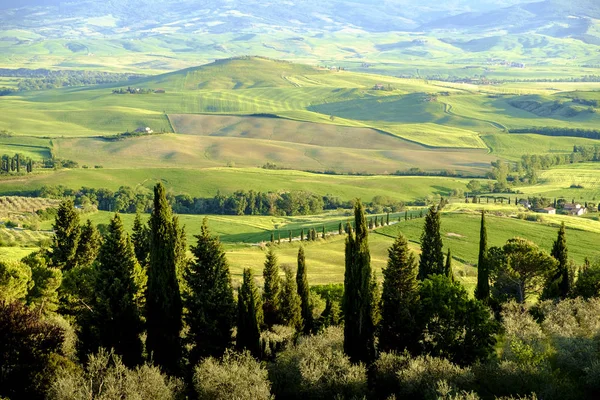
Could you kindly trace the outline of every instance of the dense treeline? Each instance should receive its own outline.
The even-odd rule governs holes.
[[[167,194],[168,201],[176,213],[183,214],[256,215],[282,215],[287,216],[308,215],[321,213],[325,210],[348,209],[353,207],[353,201],[344,201],[335,196],[329,195],[322,196],[306,191],[295,191],[275,193],[271,192],[244,191],[240,190],[228,195],[219,193],[211,198],[197,198],[186,195],[177,195]],[[126,213],[147,212],[151,211],[153,195],[145,189],[134,189],[130,187],[122,187],[115,191],[102,188],[98,189],[85,187],[75,190],[60,185],[56,186],[45,186],[28,194],[32,196],[57,199],[68,197],[73,198],[76,205],[85,206],[95,206],[100,210]],[[401,211],[405,204],[384,196],[375,196],[369,206],[369,211],[376,213]]]
[[[12,69],[0,68],[0,76],[5,77],[27,78],[20,81],[17,86],[19,91],[41,90],[72,86],[80,86],[111,83],[128,81],[140,78],[144,76],[139,74],[114,73],[98,71],[64,70],[32,69],[21,68],[17,69]],[[10,94],[10,90],[6,91],[5,95]]]
[[[493,192],[504,192],[511,186],[517,186],[520,184],[535,184],[538,180],[538,175],[540,171],[548,169],[553,166],[571,164],[583,162],[596,162],[600,161],[600,146],[587,147],[585,146],[574,146],[572,152],[567,154],[525,155],[521,156],[521,160],[514,164],[501,160],[496,161],[491,163],[492,169],[489,177],[497,181],[494,185]],[[477,181],[473,181],[473,185],[477,185]]]
[[[82,225],[71,200],[62,202],[54,223],[55,238],[51,247],[31,254],[19,262],[0,262],[0,395],[14,400],[47,398],[56,400],[100,398],[217,399],[355,399],[359,398],[472,399],[485,398],[595,399],[600,390],[598,340],[600,336],[600,265],[588,263],[577,269],[569,258],[564,224],[559,230],[550,255],[526,239],[512,238],[501,246],[488,248],[485,215],[482,213],[477,285],[474,299],[454,277],[450,250],[445,254],[440,228],[442,221],[440,207],[432,206],[426,214],[419,257],[409,249],[407,240],[401,233],[389,249],[382,285],[372,270],[365,210],[360,201],[355,202],[353,224],[346,227],[344,284],[309,290],[310,246],[299,248],[297,269],[286,267],[282,278],[275,244],[266,248],[262,288],[247,268],[236,296],[223,246],[210,233],[205,220],[188,259],[185,233],[168,203],[164,187],[158,183],[154,190],[152,213],[147,224],[138,216],[130,236],[116,213],[102,237],[90,221]]]

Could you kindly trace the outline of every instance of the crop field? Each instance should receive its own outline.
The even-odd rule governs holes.
[[[542,195],[548,197],[564,197],[570,199],[574,198],[580,201],[595,201],[600,199],[600,170],[596,164],[592,163],[575,164],[560,166],[541,172],[539,178],[540,183],[537,185],[520,188],[521,191],[530,195]],[[571,188],[572,184],[582,186],[579,188]]]

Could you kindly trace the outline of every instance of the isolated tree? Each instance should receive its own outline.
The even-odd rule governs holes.
[[[519,238],[509,239],[501,249],[491,248],[489,252],[490,256],[493,285],[492,290],[493,295],[497,300],[502,301],[513,299],[520,303],[524,303],[530,296],[541,293],[544,284],[556,268],[556,260],[545,252],[540,250],[537,245],[525,239]]]
[[[75,208],[72,200],[68,199],[60,203],[53,228],[55,233],[53,243],[51,247],[51,265],[64,271],[69,271],[77,265],[77,249],[79,242],[81,230],[79,223],[79,215]]]
[[[429,210],[425,218],[424,228],[421,237],[421,252],[419,264],[419,271],[418,276],[419,280],[425,280],[429,275],[436,274],[444,274],[444,262],[443,245],[440,230],[441,221],[440,220],[440,211],[436,206],[432,206]]]
[[[571,284],[566,236],[565,225],[563,221],[559,230],[557,239],[554,241],[551,253],[551,255],[557,262],[556,270],[554,272],[548,280],[542,294],[542,298],[549,299],[555,299],[557,298],[564,299],[570,294]]]
[[[154,207],[150,219],[150,248],[148,270],[148,280],[146,296],[146,314],[147,336],[146,345],[148,353],[156,365],[160,366],[168,374],[176,375],[179,371],[179,365],[181,354],[180,332],[182,328],[182,304],[177,276],[177,251],[178,228],[173,217],[171,208],[167,200],[165,190],[162,184],[158,183],[154,188]]]
[[[271,232],[270,241],[271,244],[274,244],[275,240],[274,232]]]
[[[418,267],[414,254],[408,248],[408,241],[401,233],[388,250],[388,259],[387,266],[383,271],[383,284],[381,300],[381,320],[379,326],[379,350],[384,351],[393,351],[414,350],[418,333],[415,329],[415,322],[416,304],[418,297],[418,283],[417,279]]]
[[[77,264],[80,265],[87,266],[91,265],[96,258],[100,249],[102,242],[102,238],[96,227],[92,223],[89,219],[88,219],[85,225],[80,228],[80,238],[76,254]]]
[[[475,297],[485,303],[489,301],[490,293],[489,270],[487,256],[488,258],[487,236],[487,232],[485,220],[485,212],[481,211],[481,223],[480,232],[479,251],[477,273],[477,284],[475,292]]]
[[[302,316],[302,303],[297,288],[296,279],[290,267],[285,267],[285,279],[283,283],[283,287],[281,293],[280,310],[281,308],[281,317],[283,324],[292,327],[297,331],[301,331],[303,325]]]
[[[356,232],[350,231],[346,240],[345,249],[345,266],[343,308],[345,321],[344,328],[344,351],[352,361],[369,363],[375,358],[374,334],[372,286],[372,277],[370,261],[370,254],[368,244],[368,230],[363,204],[358,199],[354,208]]]
[[[184,273],[184,277],[187,287],[183,297],[183,303],[187,312],[184,317],[189,330],[187,337],[192,349],[190,353],[190,364],[195,365],[201,357],[220,357],[231,343],[232,330],[235,324],[236,314],[235,303],[228,264],[225,256],[225,252],[218,238],[210,235],[206,218],[204,218],[200,234],[196,235],[197,243],[192,248],[193,259]]]
[[[261,296],[255,282],[250,269],[243,270],[243,281],[238,293],[238,307],[237,330],[236,347],[240,350],[248,350],[257,358],[260,354],[260,341],[261,327],[264,322],[263,317]]]
[[[342,222],[340,222],[338,228],[338,234],[341,235],[342,235],[344,231],[343,228]]]
[[[388,212],[386,216],[386,225],[388,225],[389,227],[390,221],[390,213]]]
[[[446,263],[444,269],[444,274],[452,281],[454,281],[454,276],[452,266],[452,259],[451,250],[449,247],[447,252],[446,259]]]
[[[136,213],[133,226],[132,235],[132,240],[137,260],[142,266],[146,266],[148,261],[149,253],[149,240],[150,234],[148,226],[142,222],[140,213]]]
[[[325,239],[326,235],[326,230],[324,225],[322,228],[322,239]]]
[[[143,328],[140,314],[135,299],[140,289],[139,284],[142,270],[135,256],[133,245],[124,229],[120,216],[116,213],[108,225],[108,231],[97,258],[96,273],[94,287],[95,299],[90,318],[90,325],[97,335],[98,342],[94,352],[100,347],[111,349],[123,357],[123,362],[130,367],[137,365],[142,362],[142,343],[140,337]]]
[[[290,229],[289,234],[289,243],[292,243],[292,232]]]
[[[269,248],[264,265],[263,274],[264,282],[263,303],[264,321],[266,326],[270,328],[272,326],[281,322],[280,306],[281,284],[279,274],[279,269],[277,257],[272,248]]]
[[[300,247],[298,252],[297,263],[297,270],[296,277],[297,289],[301,302],[301,315],[303,322],[303,329],[304,333],[310,333],[313,328],[313,323],[312,308],[310,302],[310,288],[308,282],[304,248]]]
[[[408,210],[405,210],[405,214],[404,217],[405,221],[408,221]]]
[[[304,241],[304,229],[302,229],[300,235],[300,241]]]

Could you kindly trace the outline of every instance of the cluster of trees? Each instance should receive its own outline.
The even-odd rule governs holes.
[[[114,94],[147,94],[154,93],[154,89],[144,88],[136,88],[129,87],[125,88],[113,89],[112,92]]]
[[[144,75],[134,74],[113,73],[98,71],[62,70],[34,69],[29,69],[25,68],[13,69],[0,68],[0,76],[7,77],[25,78],[18,83],[18,90],[23,91],[51,89],[56,88],[72,86],[84,86],[88,85],[112,83],[138,79]]]
[[[551,127],[532,127],[528,128],[509,129],[509,133],[534,133],[542,135],[551,136],[563,136],[596,139],[600,139],[600,131],[596,130],[577,128]]]
[[[12,156],[5,154],[1,156],[0,161],[0,171],[6,174],[15,172],[19,173],[23,170],[28,173],[31,173],[33,170],[33,160],[18,153]]]
[[[474,299],[454,277],[450,250],[444,255],[440,207],[432,206],[426,215],[418,259],[409,249],[407,240],[401,233],[390,248],[381,286],[372,269],[365,209],[358,200],[354,208],[354,223],[346,226],[344,287],[340,294],[335,288],[320,288],[329,294],[323,310],[319,310],[320,297],[310,290],[305,248],[299,247],[296,272],[284,267],[283,278],[273,246],[268,247],[262,273],[264,285],[260,289],[250,269],[245,269],[236,299],[224,250],[218,239],[211,236],[205,220],[188,259],[185,233],[169,205],[163,185],[155,186],[152,213],[146,225],[137,216],[130,236],[116,213],[103,236],[90,221],[81,225],[72,201],[66,200],[59,208],[54,225],[55,239],[49,250],[36,252],[16,263],[0,262],[0,395],[13,399],[156,398],[248,399],[295,398],[432,398],[474,399],[496,395],[528,396],[535,392],[544,398],[593,398],[600,386],[596,366],[600,356],[595,349],[599,330],[600,300],[584,300],[600,295],[600,267],[587,262],[576,277],[568,257],[564,224],[549,255],[525,239],[513,238],[501,247],[488,248],[485,216],[482,212],[477,284]],[[504,349],[501,360],[496,357],[497,335],[502,333]],[[543,300],[529,313],[526,305],[535,295]],[[571,339],[566,342],[564,329],[570,327]]]

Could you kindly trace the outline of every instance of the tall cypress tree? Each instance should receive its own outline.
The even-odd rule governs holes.
[[[407,240],[401,233],[388,251],[388,260],[387,267],[382,271],[384,275],[381,303],[381,321],[379,327],[379,348],[383,351],[395,351],[414,350],[417,346],[418,333],[415,327],[416,307],[418,295],[418,283],[417,278],[418,268],[414,254],[409,249]]]
[[[98,254],[94,287],[95,291],[95,303],[91,314],[92,324],[98,336],[98,346],[106,348],[113,348],[117,354],[122,355],[124,363],[129,366],[134,366],[142,362],[142,343],[140,337],[143,327],[139,311],[135,300],[140,289],[139,284],[142,270],[135,256],[133,246],[124,228],[119,215],[115,214],[108,227],[108,232]]]
[[[565,225],[563,221],[559,230],[557,238],[554,242],[551,253],[552,257],[558,261],[555,273],[547,281],[542,294],[542,299],[564,299],[569,295],[571,283],[569,274],[568,255],[568,251],[566,239]]]
[[[62,202],[59,206],[53,229],[55,234],[52,246],[51,263],[52,267],[58,268],[64,271],[69,271],[77,265],[77,248],[79,243],[81,231],[80,227],[79,216],[75,208],[72,200],[69,199]]]
[[[140,213],[136,213],[133,226],[132,235],[132,241],[134,246],[136,257],[141,266],[146,266],[149,255],[149,235],[150,237],[149,229],[146,224],[142,223],[141,217]]]
[[[447,253],[446,258],[446,262],[444,270],[444,274],[453,282],[454,282],[454,276],[452,266],[452,259],[451,250],[449,247]]]
[[[440,230],[441,221],[440,220],[440,210],[434,205],[429,210],[425,218],[424,228],[421,237],[421,253],[420,257],[418,279],[425,280],[429,275],[436,274],[444,274],[444,262],[443,245]]]
[[[485,212],[482,210],[481,215],[480,240],[479,245],[478,270],[476,291],[475,292],[475,296],[477,299],[487,303],[489,299],[490,295],[489,272],[488,260],[487,233],[485,219]]]
[[[220,357],[231,343],[232,330],[235,324],[236,310],[228,263],[225,257],[225,252],[218,238],[210,236],[206,218],[204,218],[200,234],[196,236],[197,242],[191,249],[194,257],[183,275],[188,288],[183,297],[183,303],[187,311],[185,320],[189,328],[188,339],[189,343],[192,347],[190,354],[190,365],[195,365],[201,357]]]
[[[301,314],[304,326],[304,333],[310,333],[313,328],[313,321],[312,308],[310,302],[310,290],[308,282],[304,248],[300,247],[298,252],[296,280],[298,293],[301,300]]]
[[[85,225],[80,228],[80,239],[77,248],[76,255],[77,263],[78,265],[87,266],[91,265],[98,255],[102,240],[101,236],[97,229],[88,218]]]
[[[281,284],[279,274],[279,269],[277,257],[271,247],[269,248],[264,265],[263,274],[264,282],[263,303],[264,321],[266,326],[270,328],[272,326],[281,322],[280,306]]]
[[[298,332],[302,330],[303,324],[301,312],[302,312],[302,303],[299,295],[297,289],[296,279],[290,267],[285,267],[285,278],[281,294],[280,308],[281,312],[281,317],[283,324],[292,327]]]
[[[343,234],[343,227],[342,222],[340,222],[338,228],[338,234],[341,235]]]
[[[255,357],[260,357],[260,341],[261,327],[264,323],[263,319],[262,304],[260,293],[256,285],[250,269],[244,269],[243,274],[243,281],[238,293],[238,309],[237,332],[236,347],[240,350],[248,349]]]
[[[356,232],[350,231],[346,240],[345,251],[345,270],[344,285],[343,308],[345,321],[344,330],[344,350],[352,361],[370,363],[375,356],[374,338],[372,276],[370,262],[370,254],[368,244],[368,229],[363,206],[361,202],[357,201],[354,208]]]
[[[177,375],[180,370],[181,346],[179,335],[182,328],[182,305],[177,274],[177,253],[179,230],[173,217],[171,208],[167,200],[165,190],[162,184],[158,183],[154,188],[154,207],[150,219],[150,247],[148,271],[148,280],[146,296],[146,308],[147,336],[146,347],[154,362],[168,374]]]

